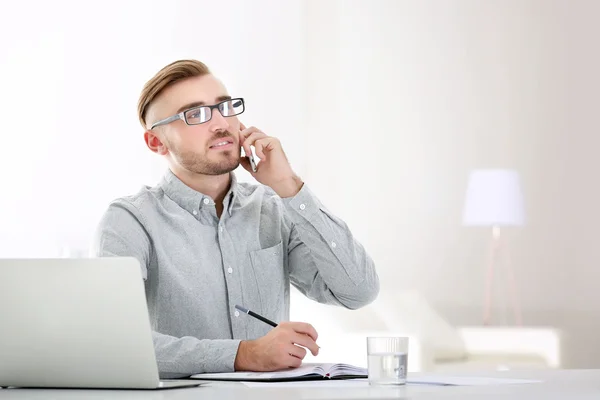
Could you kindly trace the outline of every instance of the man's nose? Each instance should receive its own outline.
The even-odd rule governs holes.
[[[211,131],[228,130],[229,128],[229,124],[227,120],[221,113],[218,109],[213,109],[212,112],[212,116],[210,122],[210,127]]]

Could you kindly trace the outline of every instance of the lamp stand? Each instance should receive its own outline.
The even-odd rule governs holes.
[[[497,268],[498,260],[502,250],[505,250],[506,260],[506,270],[508,277],[508,282],[505,282],[508,286],[516,323],[518,326],[522,326],[522,319],[516,284],[516,280],[512,266],[509,249],[501,237],[501,231],[499,226],[492,226],[492,238],[491,242],[487,268],[485,288],[485,302],[483,320],[483,325],[490,325],[491,320],[492,291],[493,287],[494,273]]]

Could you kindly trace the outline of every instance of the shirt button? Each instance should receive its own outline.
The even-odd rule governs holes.
[[[227,271],[229,274],[232,274],[233,270],[230,266]]]
[[[203,203],[207,205],[211,202],[210,201],[208,198],[204,198]]]
[[[306,207],[305,204],[300,204],[299,208],[301,209],[299,210],[305,210]]]
[[[234,314],[236,316],[234,317],[239,317],[240,314],[239,311],[236,310]]]
[[[223,228],[221,225],[219,228],[220,233],[221,232],[223,232]]]
[[[334,248],[338,247],[337,246],[337,245],[333,240],[331,243],[331,247]]]
[[[197,210],[193,210],[193,214],[196,215],[198,214]]]

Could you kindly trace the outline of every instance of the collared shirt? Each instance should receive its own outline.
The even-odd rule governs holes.
[[[223,202],[223,211],[219,219],[213,198],[189,188],[168,170],[162,181],[155,187],[144,186],[137,194],[117,199],[109,205],[99,224],[94,242],[95,256],[130,256],[139,259],[144,280],[158,366],[162,378],[180,377],[203,372],[226,372],[234,370],[234,363],[240,341],[255,339],[265,335],[272,328],[261,321],[239,314],[234,305],[240,305],[277,322],[289,320],[289,292],[291,283],[308,297],[319,302],[355,309],[370,303],[379,293],[379,280],[372,260],[344,223],[325,208],[306,185],[293,197],[281,198],[269,187],[257,184],[239,183],[231,172],[231,184]]]

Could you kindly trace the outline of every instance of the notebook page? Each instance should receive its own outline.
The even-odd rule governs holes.
[[[196,379],[218,379],[233,380],[237,381],[244,380],[265,380],[277,378],[289,378],[303,376],[317,373],[322,375],[323,371],[319,372],[315,365],[308,364],[294,369],[272,372],[243,372],[221,373],[208,373],[193,375],[189,378]]]
[[[333,364],[328,367],[330,376],[343,375],[368,375],[368,371],[366,368],[358,367],[353,365],[345,364]]]

